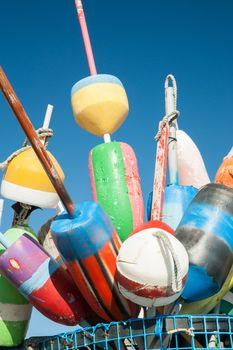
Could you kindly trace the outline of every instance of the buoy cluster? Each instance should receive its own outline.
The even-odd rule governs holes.
[[[1,186],[1,193],[3,197],[17,202],[14,208],[15,213],[12,227],[0,236],[0,346],[18,346],[23,340],[30,320],[31,306],[53,321],[66,325],[117,321],[140,317],[142,309],[146,316],[148,309],[154,312],[209,313],[222,301],[219,312],[232,313],[232,306],[229,301],[233,286],[233,151],[226,156],[216,173],[214,181],[210,180],[200,152],[190,136],[178,128],[177,120],[175,78],[170,74],[165,80],[166,115],[159,124],[158,143],[156,157],[154,186],[147,203],[147,223],[144,217],[144,205],[136,156],[131,146],[123,142],[111,141],[111,134],[121,126],[130,111],[126,92],[120,79],[108,74],[94,74],[75,83],[71,91],[71,104],[75,119],[80,127],[93,134],[104,138],[104,143],[100,143],[89,152],[88,163],[93,200],[76,204],[71,211],[58,187],[63,189],[64,172],[51,153],[47,152],[40,141],[18,153],[9,161],[5,169]],[[31,211],[37,208],[56,208],[53,218],[43,225],[37,236],[28,223]],[[43,165],[42,156],[35,153],[38,145],[52,165],[50,171]],[[0,70],[0,83],[6,98],[8,92],[3,83],[5,76]],[[171,178],[166,181],[166,164]],[[59,186],[54,182],[55,176],[59,181]],[[59,202],[59,196],[64,206]]]

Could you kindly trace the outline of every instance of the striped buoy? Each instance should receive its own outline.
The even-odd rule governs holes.
[[[11,347],[20,345],[23,341],[26,335],[27,330],[30,319],[32,308],[27,299],[0,273],[0,346],[7,347]],[[26,226],[15,226],[7,230],[4,235],[7,240],[11,243],[15,242],[16,240],[26,232],[32,237],[36,240],[36,235],[29,226],[25,225]],[[0,244],[0,256],[5,252],[5,248]]]
[[[144,218],[144,207],[136,156],[133,150],[128,144],[120,142],[110,142],[98,145],[91,150],[89,157],[89,171],[92,191],[93,199],[98,202],[109,216],[122,242],[126,239],[131,232],[139,226],[143,224]]]
[[[74,115],[76,120],[80,127],[81,127],[93,134],[100,136],[102,136],[107,133],[112,133],[118,129],[128,115],[128,99],[124,88],[120,80],[114,76],[105,74],[96,74],[83,79],[79,81],[72,87],[71,96],[71,101]]]
[[[46,208],[53,208],[57,206],[59,198],[54,188],[44,170],[33,149],[32,148],[28,148],[13,158],[8,165],[3,177],[1,188],[1,193],[3,197],[19,202],[25,203],[31,205]],[[62,170],[56,160],[48,150],[47,152],[60,176],[64,181],[64,175]]]
[[[157,306],[161,306],[169,304],[175,301],[180,295],[183,289],[188,270],[188,256],[186,251],[182,244],[171,234],[160,228],[152,227],[140,231],[130,236],[121,246],[117,259],[117,275],[118,285],[121,292],[126,298],[139,305],[148,307]]]
[[[233,189],[222,185],[211,183],[201,188],[187,209],[175,233],[175,235],[187,250],[190,262],[188,277],[182,297],[189,302],[194,301],[202,300],[214,295],[220,290],[226,279],[231,269],[233,260],[233,200]]]
[[[126,300],[120,293],[115,279],[116,269],[116,260],[121,244],[120,240],[109,218],[101,207],[101,206],[94,202],[82,202],[77,205],[73,218],[66,213],[59,215],[52,223],[51,228],[52,236],[56,245],[64,260],[69,271],[85,299],[98,316],[109,322],[113,320],[123,320],[132,317],[136,317],[139,311],[135,305]]]
[[[27,234],[22,234],[0,257],[0,271],[30,302],[39,311],[44,315],[55,322],[67,325],[75,325],[83,320],[86,315],[85,304],[70,276],[55,260],[51,258],[41,246]]]

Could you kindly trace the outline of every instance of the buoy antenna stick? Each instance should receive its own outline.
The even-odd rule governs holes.
[[[90,72],[90,75],[96,75],[97,73],[94,57],[91,44],[87,26],[83,7],[82,2],[81,0],[75,0],[76,9],[77,9],[78,18],[80,25],[84,44]],[[104,142],[110,142],[111,138],[110,134],[105,134],[104,137]]]
[[[97,73],[94,58],[90,40],[87,26],[84,12],[82,2],[81,0],[75,0],[76,10],[77,8],[78,19],[80,24],[83,40],[86,52],[90,73],[90,75],[96,75]]]
[[[44,119],[43,125],[43,129],[48,129],[49,127],[52,115],[53,109],[54,108],[53,105],[49,104],[48,104],[46,112]],[[45,138],[41,139],[42,144],[45,145],[46,137],[43,137]]]
[[[4,72],[0,66],[0,87],[7,101],[26,136],[29,140],[44,169],[56,191],[68,213],[73,216],[75,210],[75,206],[68,193],[58,173],[46,151],[46,150],[35,130],[21,103],[13,89]]]

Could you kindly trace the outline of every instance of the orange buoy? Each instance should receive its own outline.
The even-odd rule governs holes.
[[[233,188],[233,146],[230,151],[227,155],[223,160],[216,174],[215,178],[215,182],[223,185],[228,186]]]

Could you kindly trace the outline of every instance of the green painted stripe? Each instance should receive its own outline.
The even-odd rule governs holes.
[[[114,226],[122,241],[124,241],[133,230],[133,219],[132,212],[125,176],[124,161],[120,143],[116,142],[111,142],[109,143],[101,144],[95,147],[92,151],[92,164],[98,202],[104,209],[111,219]]]
[[[9,321],[0,321],[0,346],[10,347],[19,345],[23,342],[26,335],[27,330],[28,326],[28,321],[15,322]]]

